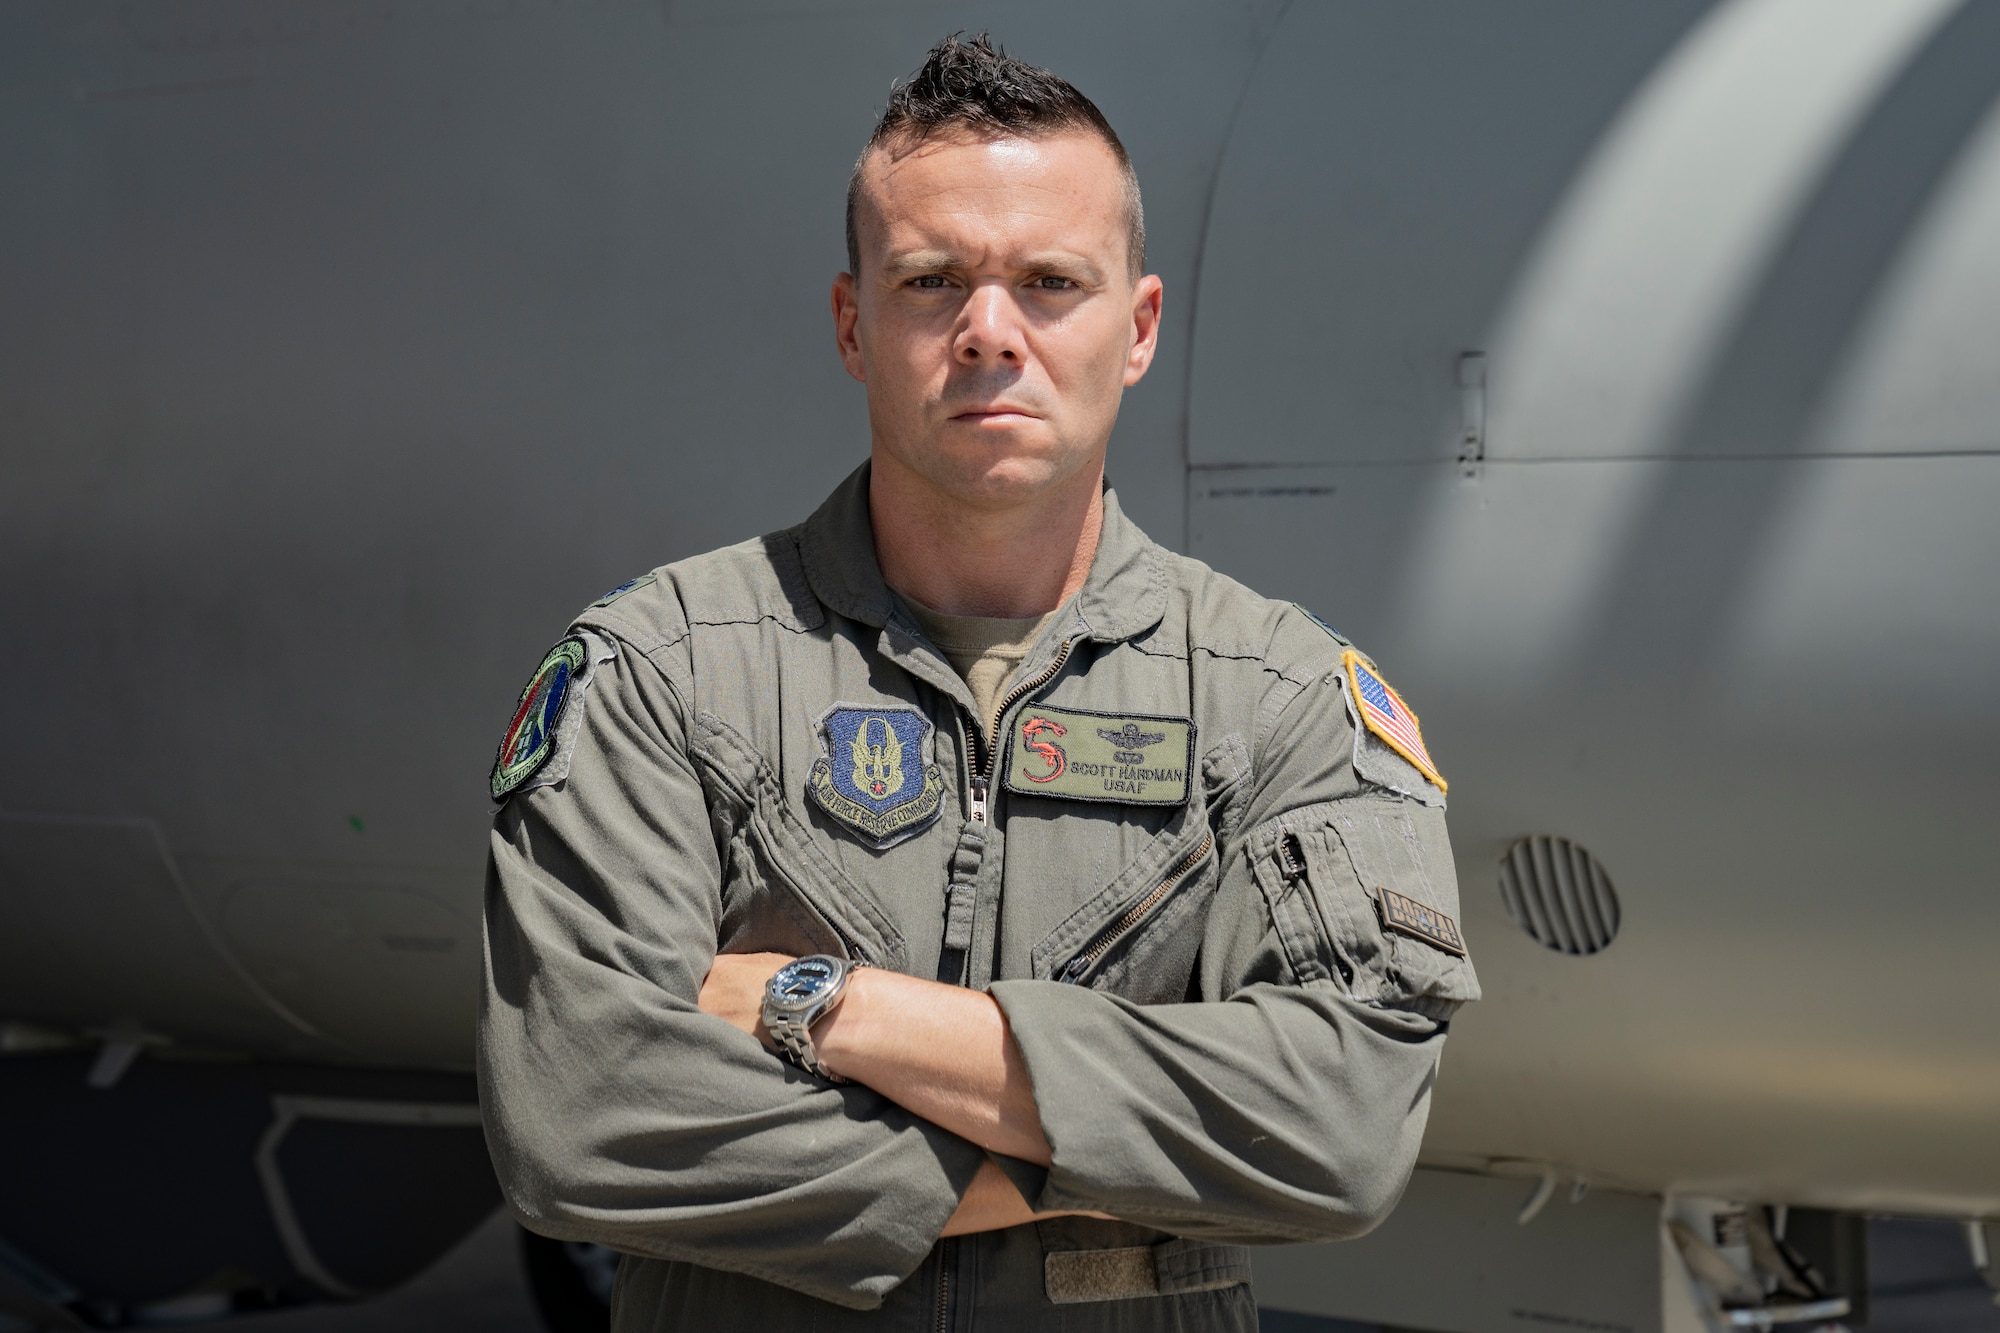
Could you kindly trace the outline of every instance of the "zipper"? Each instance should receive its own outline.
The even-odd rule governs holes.
[[[1072,638],[1064,640],[1053,662],[1033,679],[1017,684],[998,703],[989,725],[974,735],[975,754],[984,751],[983,761],[971,776],[968,785],[969,816],[974,822],[987,823],[990,788],[999,749],[999,725],[1006,712],[1021,698],[1044,685],[1061,671],[1076,640]]]
[[[940,1269],[936,1312],[935,1333],[950,1333],[952,1309],[951,1294],[951,1276],[956,1257],[957,1244],[955,1238],[940,1241]]]
[[[812,916],[819,920],[840,945],[847,960],[858,965],[870,965],[872,961],[864,949],[852,939],[819,908],[801,886],[798,877],[776,852],[774,847],[767,842],[766,849],[774,868],[778,870],[781,879],[794,898]]]
[[[1307,868],[1303,847],[1297,834],[1288,832],[1280,840],[1277,847],[1277,858],[1281,872],[1288,884],[1296,885],[1306,879]],[[1353,980],[1353,968],[1343,955],[1330,926],[1315,903],[1313,911],[1321,917],[1321,924],[1326,933],[1333,961],[1343,983],[1351,987]]]
[[[1296,882],[1305,876],[1306,869],[1302,845],[1296,834],[1287,832],[1278,843],[1278,858],[1281,871],[1288,882]]]
[[[1070,961],[1056,979],[1061,983],[1074,984],[1080,981],[1110,949],[1139,925],[1145,918],[1207,854],[1214,841],[1212,830],[1191,853],[1181,859],[1158,885],[1130,907],[1109,927],[1099,935],[1087,950]]]
[[[779,882],[808,916],[824,926],[839,944],[848,961],[867,966],[873,962],[865,950],[834,923],[817,905],[803,887],[803,881],[786,854],[781,853],[775,836],[766,835],[757,839]]]

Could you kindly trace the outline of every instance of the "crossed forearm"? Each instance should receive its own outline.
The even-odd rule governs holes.
[[[926,1120],[989,1150],[1048,1166],[1052,1153],[1040,1125],[1028,1072],[997,1002],[981,992],[872,968],[854,972],[839,1006],[813,1027],[813,1042],[820,1061],[829,1071],[871,1088]],[[777,954],[719,955],[700,995],[700,1007],[767,1041],[760,1020],[766,981],[788,958]]]
[[[1028,1071],[998,1004],[986,993],[877,969],[866,969],[853,975],[844,1001],[814,1029],[816,1047],[832,1072],[866,1085],[918,1115],[992,1151],[1048,1166],[1052,1155],[1040,1123]]]
[[[987,994],[879,969],[863,969],[851,975],[842,1002],[813,1028],[814,1049],[825,1069],[873,1089],[934,1124],[989,1150],[1046,1166],[1053,1158],[1039,1121],[1029,1075],[1000,1007]],[[760,1019],[766,982],[790,958],[778,954],[718,955],[699,995],[699,1007],[770,1043]],[[983,1163],[942,1232],[947,1237],[1007,1228],[1064,1213],[1035,1211],[991,1159]]]
[[[998,1004],[984,993],[870,967],[851,974],[841,1003],[813,1027],[814,1050],[825,1069],[872,1089],[932,1123],[991,1151],[1049,1166],[1053,1154],[1041,1128],[1027,1069]],[[766,954],[718,955],[700,993],[699,1006],[770,1044],[760,1017],[767,982],[790,957]],[[1066,1213],[1036,1212],[991,1159],[982,1164],[941,1234],[955,1236],[1002,1229]]]

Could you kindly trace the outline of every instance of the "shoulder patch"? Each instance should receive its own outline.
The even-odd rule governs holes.
[[[593,602],[585,609],[598,609],[608,606],[622,597],[656,581],[656,575],[648,573],[637,577],[615,587]]]
[[[1136,805],[1175,806],[1187,802],[1196,730],[1191,718],[1108,713],[1044,706],[1021,709],[1012,728],[1004,784],[1011,793]]]
[[[1291,603],[1304,616],[1338,642],[1344,647],[1351,647],[1351,641],[1316,614],[1299,603]]]
[[[1386,928],[1413,937],[1460,958],[1468,957],[1462,936],[1453,917],[1431,908],[1413,898],[1383,887],[1379,889],[1379,915]]]
[[[490,779],[492,799],[501,800],[535,775],[555,752],[557,733],[572,687],[585,668],[587,652],[583,639],[570,636],[551,649],[523,690],[512,720],[501,741]]]
[[[1394,690],[1357,651],[1349,647],[1342,654],[1342,666],[1347,676],[1356,710],[1366,729],[1413,766],[1442,792],[1448,792],[1448,785],[1429,755],[1421,734],[1418,719]]]
[[[934,729],[930,721],[913,706],[896,704],[870,706],[838,702],[814,724],[820,752],[808,779],[808,792],[823,811],[879,850],[918,834],[938,817],[943,797],[942,769],[933,761]]]

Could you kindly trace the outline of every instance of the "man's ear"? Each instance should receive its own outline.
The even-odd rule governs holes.
[[[1134,338],[1130,349],[1123,383],[1128,387],[1137,383],[1147,372],[1156,351],[1163,299],[1163,282],[1156,274],[1142,276],[1134,288],[1132,317]]]
[[[834,279],[831,294],[831,303],[835,326],[836,343],[845,369],[850,376],[860,382],[866,383],[865,363],[858,332],[858,305],[856,281],[853,275],[843,272]]]

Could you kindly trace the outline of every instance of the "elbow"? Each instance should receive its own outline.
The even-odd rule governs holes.
[[[529,1230],[558,1240],[589,1240],[597,1237],[582,1233],[589,1228],[585,1186],[577,1171],[584,1154],[574,1120],[518,1096],[505,1084],[495,1086],[483,1061],[480,1068],[482,1123],[489,1157],[506,1206],[517,1221]],[[558,1123],[571,1126],[568,1135],[554,1130]]]
[[[558,1162],[542,1146],[510,1133],[489,1109],[485,1117],[487,1147],[503,1197],[511,1214],[525,1229],[556,1239],[578,1239],[570,1190],[565,1190]]]
[[[1346,1241],[1364,1236],[1385,1222],[1401,1199],[1409,1172],[1364,1172],[1366,1179],[1350,1179],[1329,1187],[1328,1192],[1317,1196],[1311,1205],[1294,1213],[1284,1233],[1256,1237],[1254,1243],[1316,1243]]]
[[[1326,1237],[1335,1240],[1355,1239],[1375,1229],[1387,1220],[1402,1199],[1414,1167],[1413,1155],[1410,1160],[1370,1172],[1351,1189],[1340,1210],[1336,1234]]]
[[[1312,1234],[1304,1238],[1314,1241],[1340,1241],[1356,1239],[1372,1231],[1388,1219],[1402,1199],[1414,1171],[1419,1141],[1413,1134],[1389,1145],[1387,1152],[1351,1154],[1345,1161],[1330,1164],[1315,1193],[1317,1205],[1304,1220]]]

